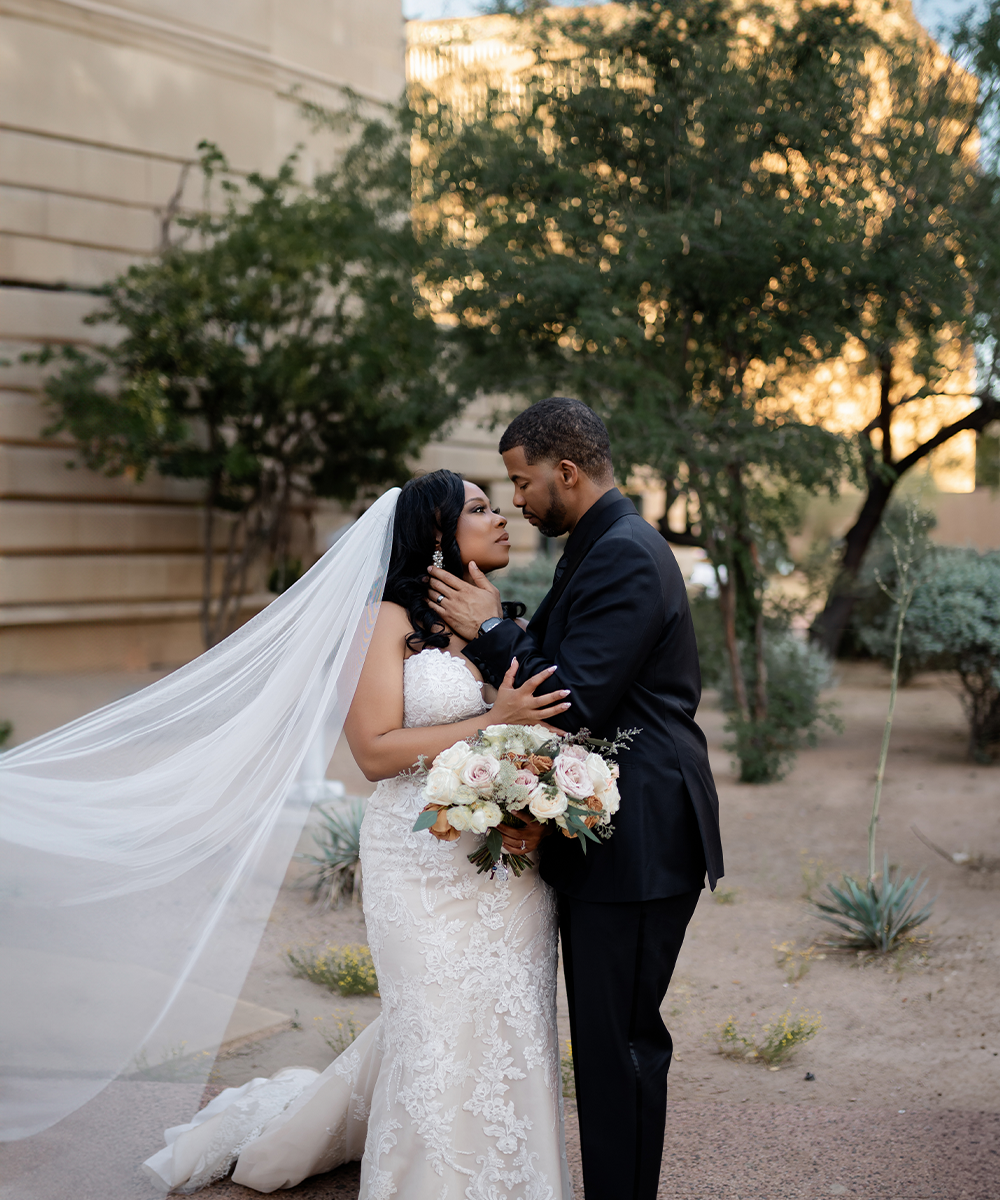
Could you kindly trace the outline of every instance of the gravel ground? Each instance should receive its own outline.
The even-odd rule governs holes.
[[[727,874],[719,897],[702,896],[662,1012],[676,1039],[660,1200],[764,1200],[841,1195],[867,1200],[996,1200],[1000,1195],[1000,939],[996,919],[1000,871],[1000,765],[980,767],[965,759],[965,726],[953,680],[922,676],[900,693],[878,843],[906,872],[924,871],[935,908],[924,940],[886,962],[866,962],[824,948],[826,930],[806,901],[827,880],[864,869],[865,833],[887,695],[887,675],[875,666],[850,666],[831,695],[847,727],[844,735],[824,734],[782,783],[753,788],[736,783],[723,750],[722,715],[707,703],[700,717],[709,737],[722,805]],[[135,1165],[159,1146],[157,1131],[189,1114],[193,1101],[179,1085],[117,1085],[51,1132],[1,1149],[0,1200],[153,1200]],[[331,1057],[321,1033],[347,1014],[364,1024],[379,1012],[376,997],[341,998],[291,974],[282,953],[287,946],[364,941],[364,924],[357,909],[323,912],[296,883],[302,867],[294,866],[272,916],[242,998],[296,1017],[296,1028],[230,1049],[216,1064],[214,1086],[234,1085],[294,1063],[323,1068]],[[780,1071],[718,1055],[716,1030],[729,1015],[746,1031],[789,1008],[820,1015],[823,1027]],[[358,1196],[357,1164],[304,1184],[287,1194],[317,1200]],[[22,711],[8,710],[25,734],[43,720],[48,685],[34,679],[21,688]],[[369,790],[342,747],[331,772],[356,793]],[[945,861],[913,836],[913,824],[945,850],[974,856],[962,868]],[[567,1146],[580,1200],[578,1137],[572,1104],[567,1105]],[[774,946],[810,953],[800,978],[777,962]],[[205,1194],[211,1200],[249,1200],[257,1194],[222,1182]],[[84,691],[61,690],[64,703],[86,712]],[[116,677],[100,700],[131,690]],[[560,1018],[565,1036],[565,1000],[560,993]],[[77,714],[58,708],[60,721]]]

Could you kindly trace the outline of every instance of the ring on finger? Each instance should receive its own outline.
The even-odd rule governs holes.
[[[526,850],[526,842],[523,838],[522,840],[520,848],[522,852]]]
[[[438,604],[442,604],[444,599],[444,595],[442,594],[438,594],[436,601]]]

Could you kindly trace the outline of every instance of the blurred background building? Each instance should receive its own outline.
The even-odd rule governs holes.
[[[108,336],[80,323],[98,304],[94,289],[132,264],[157,253],[169,213],[200,202],[198,173],[187,169],[202,138],[218,143],[238,171],[272,171],[300,142],[303,173],[329,163],[337,151],[334,135],[313,131],[298,110],[303,97],[334,109],[343,103],[343,86],[372,103],[397,101],[404,85],[404,24],[399,0],[300,0],[276,5],[268,0],[132,0],[122,4],[77,0],[4,0],[0,7],[0,357],[12,365],[0,370],[0,673],[176,666],[201,650],[197,618],[201,588],[199,484],[153,477],[139,483],[67,467],[68,443],[44,435],[48,417],[40,402],[40,369],[18,362],[20,354],[48,345]],[[444,445],[429,448],[422,465],[431,469],[447,463],[501,496],[497,481],[505,478],[493,435],[480,430],[471,414]],[[331,506],[315,517],[317,551],[350,516]],[[533,550],[535,531],[514,526]],[[248,610],[260,606],[268,595],[247,596]]]
[[[519,53],[506,42],[506,17],[404,22],[399,0],[286,0],[216,0],[211,4],[189,0],[0,0],[0,357],[10,364],[0,371],[0,674],[128,669],[177,665],[201,650],[197,617],[201,590],[200,485],[152,477],[141,483],[68,467],[70,443],[46,435],[38,368],[18,362],[22,352],[106,335],[80,323],[97,306],[96,287],[134,263],[157,253],[170,214],[200,202],[198,173],[188,170],[202,138],[218,143],[238,171],[271,170],[299,143],[304,174],[332,160],[338,150],[333,134],[313,131],[298,110],[301,98],[337,108],[346,87],[373,105],[397,99],[408,76],[430,87],[454,87],[455,71],[481,70],[513,80]],[[1000,543],[996,504],[985,487],[975,491],[973,438],[965,438],[935,462],[939,538],[986,547]],[[421,468],[452,467],[481,485],[509,512],[510,491],[488,422],[491,403],[482,399],[421,456]],[[868,403],[843,363],[833,362],[820,386],[827,408]],[[322,505],[312,524],[319,553],[351,514]],[[663,516],[663,493],[632,481],[647,520]],[[522,560],[538,547],[535,532],[517,519],[511,524],[515,550]],[[835,508],[816,517],[834,529],[854,511],[846,496],[843,515]],[[266,592],[246,596],[248,612],[267,602]]]

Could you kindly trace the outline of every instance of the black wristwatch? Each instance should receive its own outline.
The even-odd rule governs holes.
[[[503,621],[504,617],[492,617],[483,622],[480,627],[477,636],[482,636],[488,633]]]

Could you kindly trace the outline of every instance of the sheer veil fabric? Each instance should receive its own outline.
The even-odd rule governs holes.
[[[311,762],[328,762],[352,699],[378,610],[388,564],[398,488],[383,495],[296,584],[218,646],[146,689],[0,756],[0,899],[4,992],[0,1044],[0,1140],[11,1141],[44,1131],[94,1097],[113,1079],[164,1079],[172,1069],[196,1085],[207,1076],[307,815]]]

